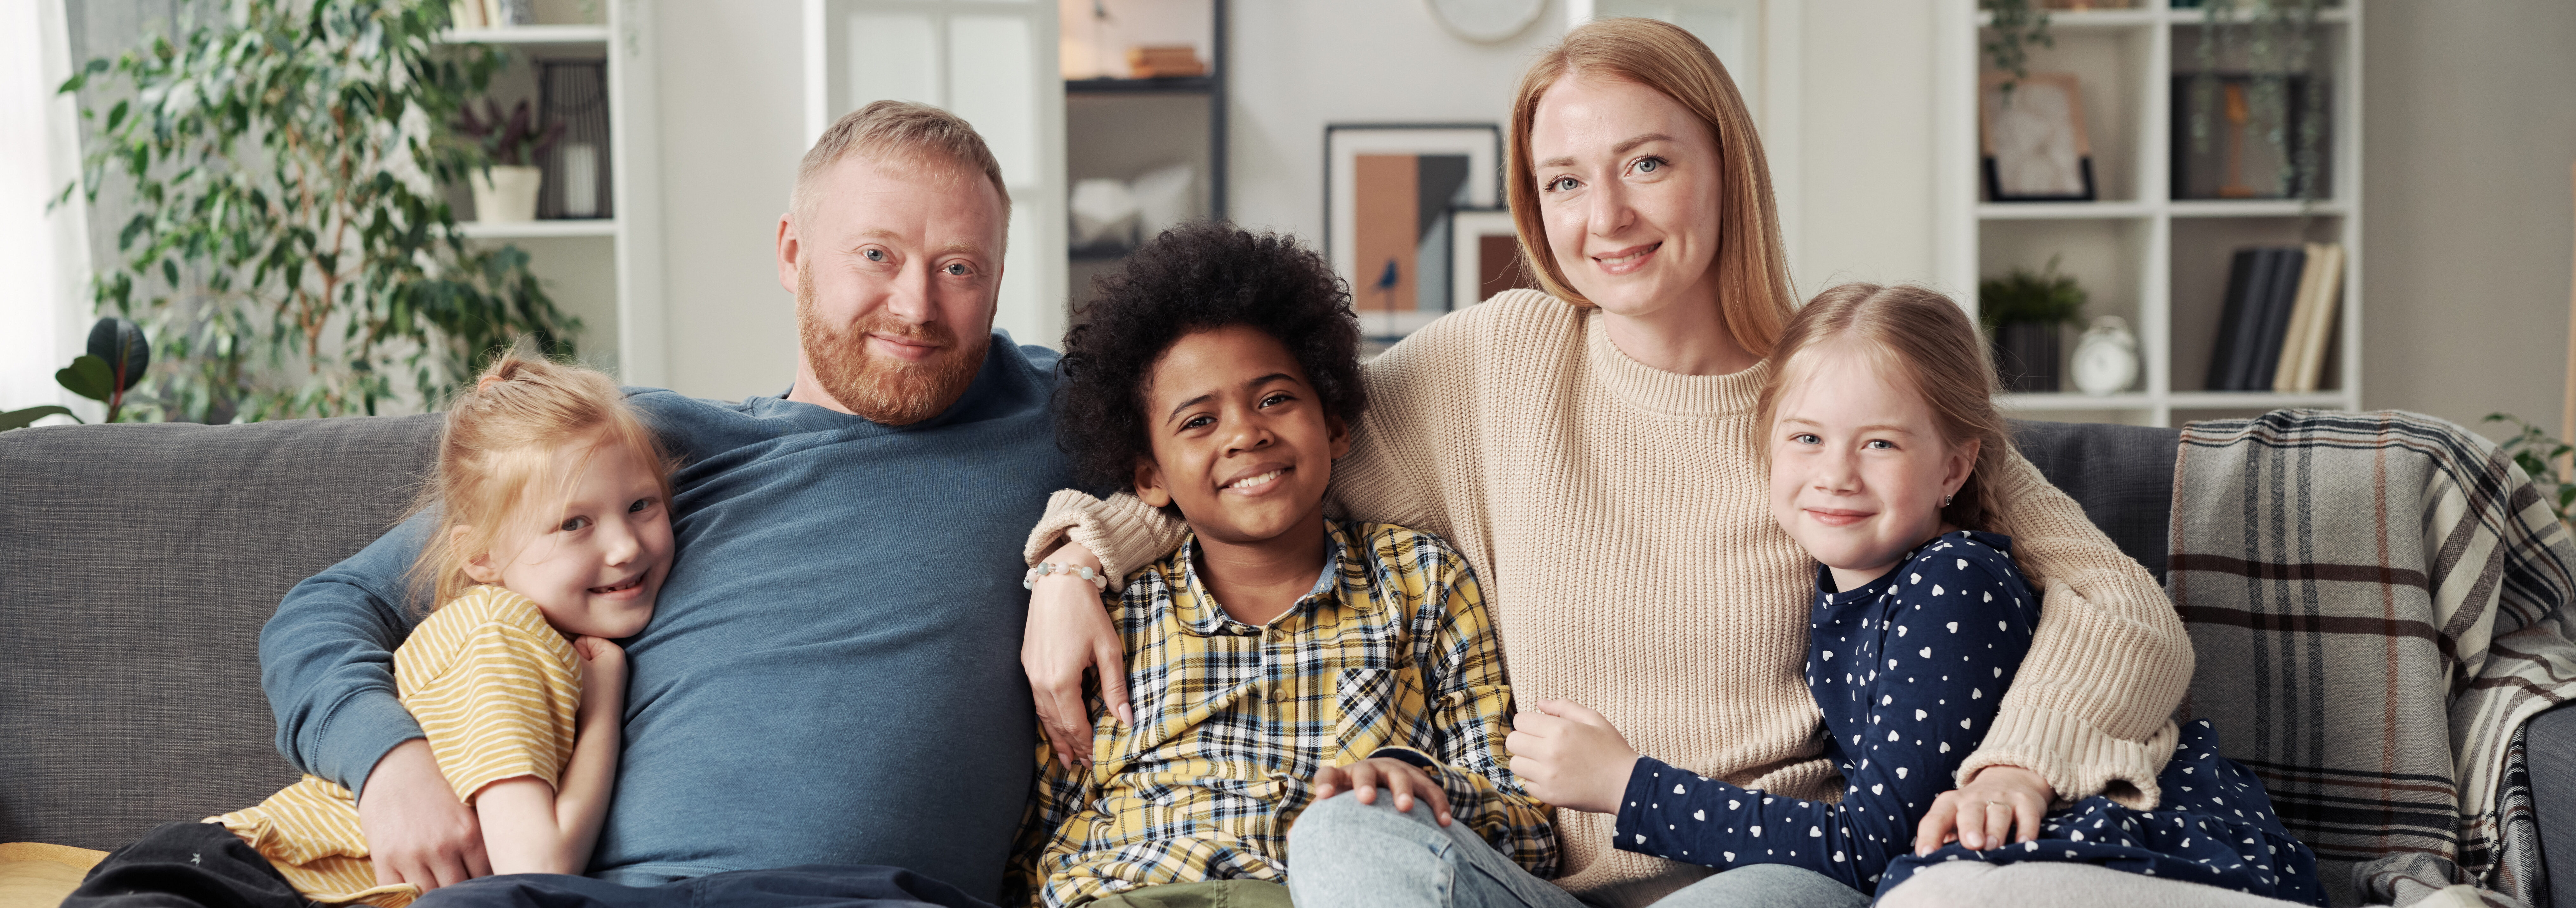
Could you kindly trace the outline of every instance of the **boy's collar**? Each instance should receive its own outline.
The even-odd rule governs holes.
[[[1253,627],[1233,619],[1216,600],[1199,574],[1198,561],[1199,547],[1196,533],[1186,534],[1177,554],[1181,567],[1181,581],[1171,589],[1177,615],[1192,633],[1204,636],[1224,634],[1229,626]],[[1346,522],[1327,518],[1325,557],[1313,588],[1271,623],[1276,624],[1308,610],[1326,596],[1339,596],[1343,577],[1347,575],[1354,542]],[[1345,607],[1365,609],[1371,606],[1370,596],[1340,596],[1340,600]]]

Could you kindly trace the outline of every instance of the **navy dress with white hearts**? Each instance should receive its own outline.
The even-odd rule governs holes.
[[[1976,853],[1954,844],[1920,858],[1911,853],[1916,824],[1986,734],[2030,644],[2039,613],[2039,598],[2011,560],[2009,537],[1962,530],[1927,541],[1891,572],[1855,590],[1836,591],[1830,570],[1819,569],[1805,677],[1831,735],[1824,748],[1848,786],[1839,803],[1805,801],[1749,790],[1640,757],[1617,815],[1617,848],[1723,869],[1765,863],[1790,864],[1821,872],[1863,892],[1885,892],[1925,866],[1953,860],[2082,862],[2318,905],[2325,904],[2313,857],[2278,821],[2260,784],[2245,768],[2220,756],[2206,721],[2185,726],[2176,754],[2159,777],[2164,804],[2143,812],[2094,796],[2049,814],[2039,840]]]

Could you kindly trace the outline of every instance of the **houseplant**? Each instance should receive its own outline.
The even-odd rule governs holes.
[[[63,388],[106,404],[105,422],[119,422],[125,393],[140,382],[150,363],[150,348],[140,328],[129,320],[111,317],[98,320],[86,343],[86,352],[75,357],[69,367],[57,371],[56,380]],[[57,405],[45,405],[0,413],[0,431],[22,428],[49,416],[60,415],[81,423],[80,418],[67,408]]]
[[[485,100],[485,115],[478,118],[471,103],[463,106],[454,125],[460,135],[477,143],[489,164],[468,174],[478,222],[488,223],[520,223],[534,220],[543,171],[536,164],[562,134],[563,123],[559,120],[540,126],[534,124],[528,100],[520,100],[505,119],[496,102]]]
[[[447,132],[466,99],[480,93],[501,59],[490,47],[443,44],[450,5],[419,0],[240,0],[228,13],[173,40],[157,37],[114,60],[94,59],[60,89],[70,94],[99,79],[103,92],[82,113],[95,124],[82,179],[64,190],[94,201],[111,184],[137,205],[92,286],[97,307],[134,318],[158,343],[157,366],[125,403],[142,417],[213,422],[377,412],[381,406],[413,407],[443,397],[487,352],[530,334],[551,353],[568,353],[578,322],[555,309],[518,249],[468,246],[435,186],[460,181],[484,160],[482,149]]]
[[[1988,279],[1980,283],[1978,313],[1988,332],[1999,379],[2006,392],[2057,392],[2061,370],[2060,339],[2061,327],[2076,320],[2088,296],[2073,276],[2057,273],[2058,257],[2053,255],[2042,273],[2017,267],[2002,278]]]

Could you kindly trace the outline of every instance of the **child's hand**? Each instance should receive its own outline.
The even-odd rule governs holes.
[[[1356,791],[1358,800],[1364,804],[1373,804],[1378,789],[1382,787],[1393,793],[1395,810],[1409,813],[1417,796],[1430,806],[1439,824],[1449,826],[1453,819],[1443,790],[1418,767],[1401,760],[1376,756],[1343,766],[1323,768],[1314,779],[1314,801],[1319,802],[1343,791]]]
[[[1534,798],[1561,807],[1599,813],[1615,813],[1639,755],[1609,721],[1596,712],[1571,700],[1551,699],[1515,716],[1515,728],[1505,743],[1512,756],[1510,768]]]
[[[2053,787],[2038,773],[2009,765],[1991,765],[1980,770],[1961,788],[1940,794],[1919,824],[1915,854],[1926,855],[1955,839],[1971,851],[1998,848],[2010,842],[2031,842],[2040,831],[2042,818],[2054,797]]]
[[[582,714],[591,714],[597,709],[610,709],[622,712],[622,698],[626,681],[627,667],[623,650],[612,641],[594,636],[579,636],[571,642],[581,660]]]

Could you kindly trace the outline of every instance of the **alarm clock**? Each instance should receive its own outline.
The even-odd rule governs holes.
[[[2085,395],[2103,396],[2127,390],[2139,375],[2138,341],[2121,317],[2105,315],[2096,318],[2077,343],[2071,358],[2071,371],[2074,385]]]

